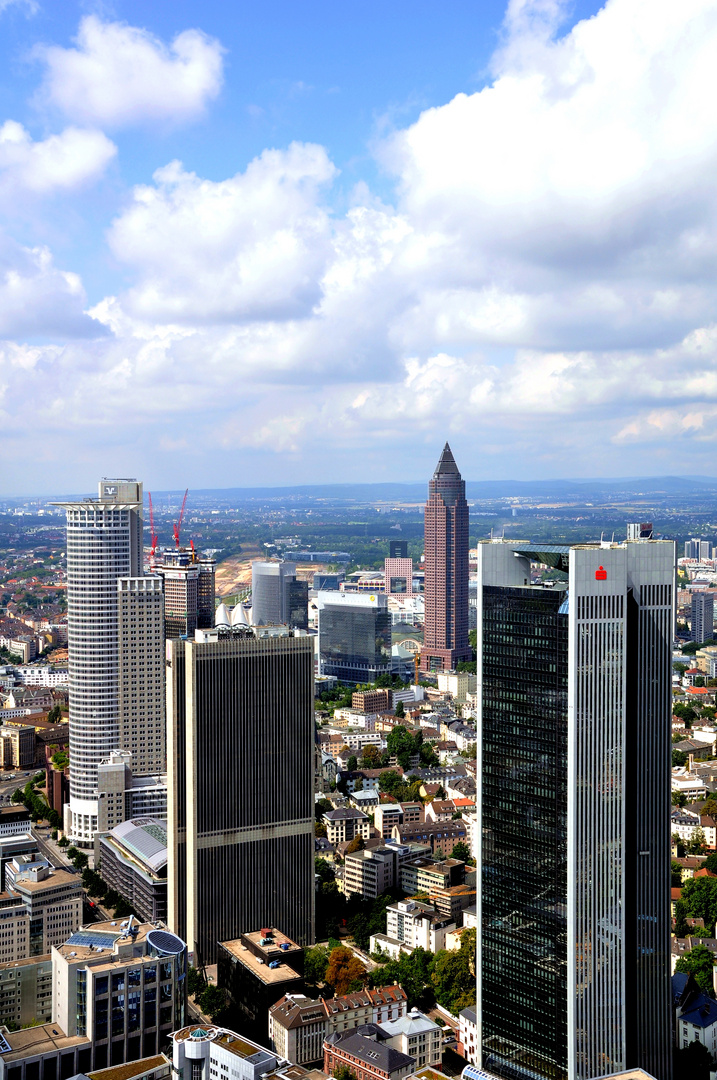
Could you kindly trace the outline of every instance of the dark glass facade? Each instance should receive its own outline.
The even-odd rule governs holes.
[[[391,670],[391,617],[387,608],[383,607],[337,602],[336,604],[326,603],[319,609],[319,627],[321,666],[322,674],[336,676],[344,683],[362,683],[375,681],[379,675],[389,674]]]
[[[567,879],[567,739],[568,615],[559,613],[564,594],[530,589],[487,587],[483,589],[483,695],[482,774],[483,861],[482,876],[482,1002],[484,1065],[500,1076],[521,1077],[526,1066],[537,1075],[556,1080],[567,1076]]]
[[[266,926],[276,926],[302,946],[313,942],[314,865],[313,812],[313,640],[286,635],[261,638],[229,631],[214,642],[171,642],[172,726],[169,780],[169,917],[171,929],[188,942],[196,963],[216,963],[217,943]]]

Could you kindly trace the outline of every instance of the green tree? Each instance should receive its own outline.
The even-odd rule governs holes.
[[[213,1019],[222,1012],[226,1004],[224,991],[215,985],[209,983],[202,992],[197,1001],[202,1012],[206,1015]]]
[[[352,755],[348,758],[347,765],[347,769],[349,772],[353,772],[357,770],[358,765],[358,761],[356,755]]]
[[[335,1068],[333,1075],[336,1080],[356,1080],[356,1076],[348,1066],[344,1065],[340,1065]]]
[[[362,836],[356,835],[350,842],[346,850],[346,854],[350,854],[357,851],[365,849],[365,842]]]
[[[66,848],[69,844],[69,842],[65,836],[62,836],[58,841],[58,846],[64,848]]]
[[[405,714],[405,710],[403,701],[399,700],[396,705],[395,714],[397,718],[403,718]]]
[[[671,888],[682,888],[682,868],[678,862],[672,860],[671,865]]]
[[[706,816],[717,817],[717,798],[710,796],[703,805],[700,812]]]
[[[321,882],[331,882],[335,880],[335,875],[333,869],[326,859],[315,857],[315,873],[319,878]]]
[[[315,805],[315,817],[317,821],[320,821],[325,813],[332,811],[334,808],[332,803],[327,798],[320,798]]]
[[[689,854],[698,855],[704,854],[707,849],[707,843],[703,829],[699,826],[693,830],[692,835],[687,842],[686,849]]]
[[[378,747],[370,744],[363,748],[362,766],[365,768],[379,768],[381,761],[381,753]]]
[[[190,965],[187,971],[187,993],[191,996],[201,994],[206,985],[206,981],[200,971]]]
[[[454,845],[451,854],[451,858],[459,860],[465,863],[471,858],[469,846],[465,842],[461,841]]]
[[[80,854],[79,850],[73,845],[67,848],[66,854],[69,860],[74,863],[75,858]]]
[[[711,1073],[712,1059],[708,1049],[702,1042],[692,1041],[687,1048],[678,1048],[676,1059],[677,1068],[676,1075],[676,1080],[708,1080]]]
[[[462,935],[461,946],[458,951],[441,950],[437,953],[432,974],[432,978],[438,1003],[456,1015],[464,1008],[475,1007],[476,997],[475,953],[476,945],[476,932],[472,927]]]
[[[713,873],[717,874],[717,852],[708,856],[703,864],[704,868]]]
[[[89,859],[86,853],[81,851],[77,851],[77,853],[73,860],[72,860],[75,867],[81,870],[88,866]]]
[[[49,711],[47,715],[48,722],[52,724],[59,724],[62,719],[62,711],[60,705],[54,705]]]
[[[682,897],[689,915],[694,918],[702,918],[706,926],[714,927],[717,922],[717,878],[693,878],[685,883],[682,892]]]
[[[321,945],[306,949],[304,957],[304,976],[308,984],[316,986],[324,982],[325,976],[329,961],[329,950]]]
[[[672,751],[672,768],[681,767],[687,764],[688,756],[685,752],[674,749]]]
[[[675,905],[675,936],[682,939],[688,935],[689,929],[687,921],[688,911],[686,903],[680,899]]]
[[[676,964],[676,971],[687,973],[692,973],[700,988],[709,996],[714,997],[713,972],[714,968],[714,958],[709,949],[701,945],[697,945],[679,958]]]

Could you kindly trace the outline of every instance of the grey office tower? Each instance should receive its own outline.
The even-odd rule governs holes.
[[[489,1072],[512,1079],[587,1080],[640,1066],[658,1080],[671,1077],[670,920],[670,866],[671,662],[676,547],[672,542],[644,540],[618,544],[553,547],[490,541],[478,544],[478,616],[479,754],[478,835],[483,837],[479,856],[477,994],[479,1059]],[[531,560],[567,573],[562,588],[529,584]]]
[[[168,918],[171,929],[186,940],[195,965],[216,963],[217,943],[266,926],[277,926],[300,945],[312,944],[314,915],[313,692],[314,653],[312,637],[296,637],[288,630],[232,629],[196,630],[195,639],[167,641],[168,783]]]

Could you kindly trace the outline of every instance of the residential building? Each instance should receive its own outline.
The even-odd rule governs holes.
[[[312,1064],[323,1059],[323,1042],[330,1034],[343,1032],[370,1023],[379,1024],[404,1017],[407,1011],[406,992],[397,985],[384,987],[364,990],[340,997],[312,1000],[298,994],[288,994],[269,1009],[269,1035],[271,1046],[278,1055],[300,1065]]]
[[[686,973],[677,973],[672,976],[672,986],[675,1022],[674,1026],[676,1047],[684,1050],[693,1042],[698,1042],[705,1046],[713,1059],[717,1053],[717,1002],[700,990],[693,976]]]
[[[264,1045],[269,1045],[269,1010],[275,1003],[288,994],[302,994],[304,989],[304,954],[302,948],[280,931],[268,926],[258,931],[242,934],[237,940],[218,943],[217,985],[228,992],[230,1002],[229,1015],[238,1032],[250,1033]]]
[[[710,640],[714,637],[714,593],[704,590],[692,592],[691,599],[691,613],[690,636],[693,642],[704,642]]]
[[[426,1015],[414,1008],[405,1016],[397,1020],[385,1022],[380,1026],[387,1036],[386,1045],[391,1046],[414,1059],[417,1068],[442,1064],[442,1051],[443,1029]]]
[[[422,823],[425,817],[424,810],[424,804],[421,802],[406,802],[401,804],[400,803],[403,814],[403,820],[402,824],[406,825],[410,825]]]
[[[459,1050],[469,1063],[474,1065],[478,1064],[478,1024],[475,1009],[465,1008],[459,1012]]]
[[[396,803],[379,803],[374,810],[374,826],[383,838],[388,838],[392,836],[392,832],[394,825],[401,825],[403,822],[403,810],[400,804]]]
[[[0,963],[0,1024],[21,1027],[49,1022],[52,1018],[53,985],[51,956],[47,954],[8,962]]]
[[[340,843],[353,840],[355,836],[360,836],[364,839],[368,839],[371,834],[371,822],[366,814],[356,809],[347,807],[341,807],[335,810],[326,812],[322,817],[322,821],[327,830],[327,838],[330,844],[335,847]]]
[[[30,812],[24,806],[18,805],[0,807],[0,838],[29,833],[31,826]]]
[[[429,495],[425,510],[425,612],[424,645],[421,651],[421,671],[455,670],[458,662],[472,660],[472,652],[468,638],[468,604],[469,552],[468,531],[469,511],[465,496],[465,485],[447,442],[429,485]]]
[[[462,819],[458,819],[454,821],[436,822],[427,821],[394,826],[392,835],[394,839],[403,844],[417,843],[429,846],[433,854],[442,858],[449,858],[456,844],[466,840],[466,829]]]
[[[482,913],[477,929],[479,1065],[498,1073],[519,1057],[529,1057],[535,1069],[576,1080],[638,1065],[660,1080],[671,1075],[670,1026],[669,793],[671,712],[671,652],[674,605],[675,547],[671,541],[642,541],[564,546],[489,541],[478,543],[477,676],[483,693],[478,705],[482,844],[478,856]],[[530,584],[533,561],[567,574],[566,588]]]
[[[358,894],[364,899],[374,899],[392,887],[399,879],[401,861],[409,856],[411,848],[393,845],[382,847],[365,849],[345,855],[344,866],[343,891],[347,896]]]
[[[164,606],[165,634],[167,638],[177,638],[184,635],[193,636],[196,628],[210,628],[214,625],[215,603],[215,563],[213,559],[182,550],[166,550],[154,563],[152,571],[163,579],[164,587]]]
[[[278,1064],[276,1055],[252,1040],[228,1029],[192,1023],[171,1035],[172,1049],[172,1076],[179,1080],[257,1080],[264,1076],[274,1075]]]
[[[156,668],[164,632],[155,585],[147,586],[142,576],[143,548],[143,485],[133,480],[102,480],[99,485],[99,498],[55,504],[65,509],[67,524],[67,597],[68,613],[70,761],[70,801],[66,808],[65,831],[73,843],[86,848],[91,847],[99,821],[98,768],[116,749],[134,751],[135,760],[164,762],[163,715],[163,668]],[[139,715],[150,724],[156,738],[140,747]]]
[[[320,669],[323,674],[334,675],[346,685],[376,681],[380,676],[391,675],[391,623],[386,597],[377,591],[367,593],[319,592],[317,598]]]
[[[260,637],[260,630],[236,629],[197,631],[195,641],[173,640],[167,644],[169,749],[168,806],[168,924],[185,939],[196,964],[216,962],[217,942],[232,940],[256,927],[279,925],[301,946],[313,942],[314,902],[314,753],[313,642],[288,630]]]
[[[439,671],[437,678],[437,687],[440,692],[448,694],[455,702],[464,703],[469,693],[475,693],[476,687],[476,676],[467,672]]]
[[[50,869],[33,862],[28,870],[16,873],[12,892],[0,892],[0,962],[8,962],[48,954],[53,946],[66,940],[81,924],[83,895],[79,876],[64,870]]]
[[[256,561],[252,562],[252,622],[255,626],[262,625],[285,625],[308,630],[308,583],[296,578],[296,564],[291,562]]]
[[[374,951],[374,940],[379,947],[396,958],[401,951],[409,952],[418,947],[433,952],[446,947],[446,934],[455,928],[456,924],[439,912],[431,904],[409,899],[388,906],[386,910],[387,922],[386,935],[376,935],[372,937],[371,951]]]
[[[125,821],[106,834],[97,834],[95,841],[95,863],[107,885],[124,897],[143,922],[167,921],[167,845],[166,822],[149,817],[141,817]]]
[[[357,1080],[401,1080],[412,1072],[415,1066],[415,1059],[388,1045],[386,1035],[378,1025],[370,1024],[345,1033],[333,1033],[324,1041],[324,1072],[333,1076],[340,1067],[348,1068]]]
[[[72,935],[64,944],[52,950],[54,981],[54,1020],[66,1036],[90,1038],[93,1070],[153,1055],[160,1051],[170,1033],[182,1027],[186,1019],[186,980],[187,950],[183,941],[166,930],[139,923],[131,917],[122,924],[107,922],[90,924]]]
[[[365,713],[376,714],[391,709],[393,704],[392,697],[393,697],[391,688],[378,688],[370,690],[357,691],[352,694],[352,709]]]

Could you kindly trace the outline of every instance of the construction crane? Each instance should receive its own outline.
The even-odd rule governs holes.
[[[177,522],[173,525],[173,532],[176,548],[179,549],[180,545],[180,531],[184,517],[188,493],[188,488],[185,492]]]
[[[154,566],[155,553],[156,551],[158,537],[155,531],[154,516],[152,497],[151,493],[148,493],[150,522],[150,534],[151,546],[149,563],[150,567]]]

